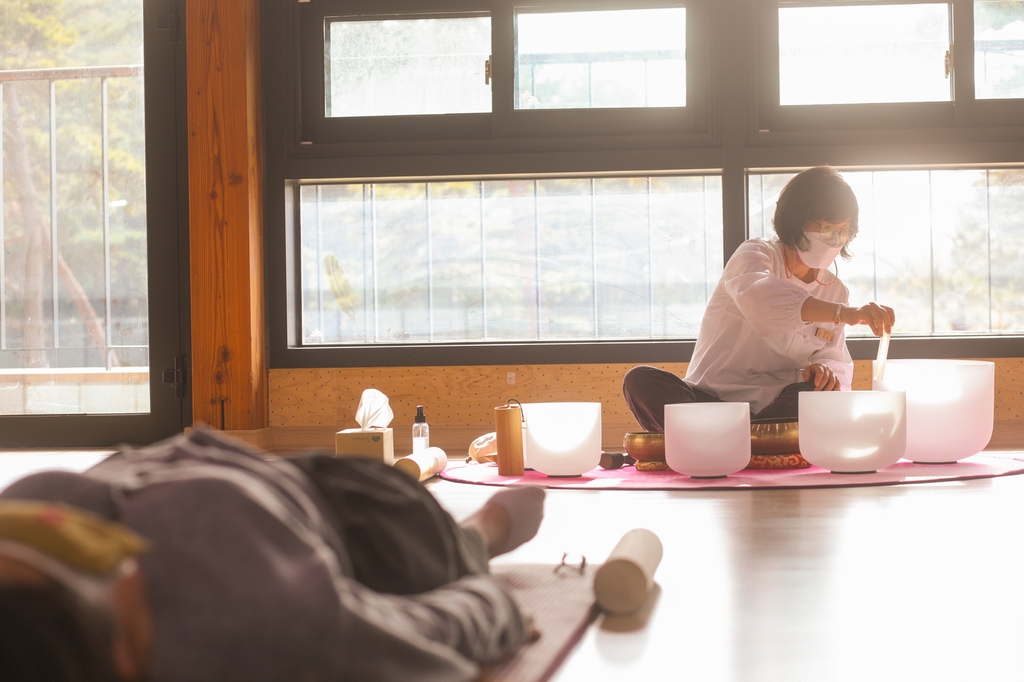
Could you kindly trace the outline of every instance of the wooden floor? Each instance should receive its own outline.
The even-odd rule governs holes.
[[[592,562],[601,562],[626,530],[645,526],[664,542],[664,558],[655,577],[663,590],[645,627],[630,633],[610,632],[595,624],[554,678],[562,682],[610,680],[662,680],[790,682],[913,680],[1024,681],[1024,475],[996,479],[886,487],[721,492],[549,491],[545,521],[537,538],[499,561],[556,564],[564,552],[583,554]],[[472,512],[494,489],[437,481],[429,488],[457,518]]]
[[[664,545],[664,558],[655,577],[662,590],[646,626],[632,632],[611,632],[596,623],[554,678],[560,682],[630,680],[649,682],[664,680],[789,682],[958,680],[983,682],[1024,680],[1024,475],[996,479],[886,487],[756,491],[548,491],[545,520],[536,539],[497,561],[511,563],[557,563],[564,552],[585,555],[591,563],[601,562],[626,530],[643,526],[657,533]],[[86,468],[101,452],[14,453],[0,453],[0,487],[35,468]],[[496,489],[434,480],[429,489],[459,519],[476,508]]]

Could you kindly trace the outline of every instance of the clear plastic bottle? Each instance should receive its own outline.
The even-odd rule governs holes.
[[[427,424],[422,405],[417,406],[417,412],[412,429],[412,452],[417,453],[426,450],[429,446],[429,425]]]

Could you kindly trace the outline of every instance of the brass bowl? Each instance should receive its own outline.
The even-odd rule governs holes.
[[[629,432],[624,435],[623,447],[632,458],[638,461],[665,461],[665,454],[664,433],[656,432]]]
[[[800,454],[798,422],[794,420],[773,420],[751,421],[751,456]]]
[[[751,456],[782,455],[800,455],[798,423],[794,420],[766,420],[751,422]],[[637,461],[665,461],[664,433],[650,432],[631,432],[625,434],[623,446],[627,453]]]

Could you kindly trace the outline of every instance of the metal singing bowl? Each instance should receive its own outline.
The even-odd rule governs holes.
[[[751,425],[751,456],[800,454],[798,422],[794,420],[770,420],[756,421],[752,420]]]
[[[623,447],[632,458],[638,461],[665,461],[665,448],[664,433],[656,432],[629,432],[624,435]]]
[[[751,422],[751,452],[752,456],[799,454],[799,433],[797,420],[764,420]],[[652,432],[631,432],[625,434],[623,446],[627,453],[637,461],[661,461],[665,460],[664,434]]]

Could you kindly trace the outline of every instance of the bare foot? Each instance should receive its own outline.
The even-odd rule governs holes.
[[[508,538],[511,521],[508,511],[499,505],[493,504],[488,502],[463,522],[461,526],[477,531],[484,541],[489,557],[493,558],[499,554],[499,549],[503,547]]]
[[[463,526],[477,531],[484,540],[490,557],[497,556],[511,551],[535,536],[543,517],[543,509],[545,494],[544,488],[534,487],[521,487],[502,490],[494,495],[475,513],[463,522]]]

